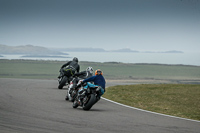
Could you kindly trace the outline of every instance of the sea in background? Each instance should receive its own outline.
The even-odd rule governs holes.
[[[170,64],[174,65],[178,64],[187,65],[191,65],[200,66],[200,53],[196,52],[173,53],[143,53],[123,52],[66,52],[64,52],[69,54],[67,55],[60,55],[64,57],[62,58],[52,58],[28,57],[21,57],[25,55],[1,55],[4,57],[0,57],[0,59],[21,59],[40,60],[51,60],[66,61],[70,60],[74,57],[76,57],[81,61],[101,62],[113,62],[132,63],[147,63],[166,64]]]

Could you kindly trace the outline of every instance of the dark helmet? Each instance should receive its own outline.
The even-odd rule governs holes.
[[[74,57],[73,60],[74,61],[78,63],[78,58]]]

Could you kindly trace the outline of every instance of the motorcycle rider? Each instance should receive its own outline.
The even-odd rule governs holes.
[[[78,58],[76,57],[74,57],[73,60],[66,63],[62,65],[60,71],[60,75],[57,77],[60,78],[65,75],[69,78],[75,74],[75,72],[79,72],[80,70],[80,65],[78,63]],[[68,81],[69,83],[69,80]]]
[[[72,84],[73,82],[72,86],[70,86],[66,96],[65,100],[69,100],[68,93],[68,92],[71,93],[71,90],[76,87],[77,84],[80,79],[85,79],[90,77],[93,76],[93,68],[89,66],[90,67],[86,67],[88,68],[84,71],[75,73],[74,76],[78,76],[74,78],[73,77]]]
[[[93,76],[93,68],[89,66],[90,67],[86,67],[88,68],[84,71],[80,72],[78,72],[74,75],[77,76],[82,79],[85,79],[90,77]]]
[[[99,69],[98,68],[95,72],[95,76],[93,76],[83,80],[82,83],[89,82],[93,82],[95,86],[96,84],[98,86],[102,89],[100,89],[101,93],[98,97],[99,99],[97,100],[100,100],[100,97],[104,94],[105,90],[105,86],[106,82],[104,77],[103,76],[103,72]]]

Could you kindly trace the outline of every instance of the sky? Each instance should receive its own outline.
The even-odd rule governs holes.
[[[200,0],[0,0],[0,44],[12,46],[26,45],[31,44],[31,45],[58,48],[84,48],[102,48],[106,50],[114,50],[124,48],[129,48],[133,50],[154,51],[181,50],[179,51],[200,51]]]

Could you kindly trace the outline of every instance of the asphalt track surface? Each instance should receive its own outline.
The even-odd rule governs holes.
[[[193,121],[171,117],[160,115],[126,107],[110,102],[102,98],[96,105],[94,105],[90,111],[84,111],[79,107],[76,109],[72,108],[72,103],[64,100],[66,93],[66,89],[61,90],[57,89],[58,82],[56,80],[14,79],[0,79],[0,133],[74,133],[78,132],[83,133],[148,133],[200,133],[200,121]],[[115,84],[107,82],[107,86],[115,85]]]

